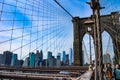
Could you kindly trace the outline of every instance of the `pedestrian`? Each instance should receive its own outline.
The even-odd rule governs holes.
[[[108,64],[104,64],[103,67],[103,79],[106,80],[107,80],[106,77],[107,65]]]
[[[93,67],[91,63],[88,68],[89,71],[93,71]]]
[[[109,64],[108,62],[107,67],[106,74],[107,80],[112,80],[112,70],[110,62]]]
[[[115,70],[115,65],[113,63],[112,68],[112,80],[115,80],[114,72]]]
[[[118,64],[116,64],[116,69],[115,67],[114,72],[115,80],[120,80],[120,68]]]

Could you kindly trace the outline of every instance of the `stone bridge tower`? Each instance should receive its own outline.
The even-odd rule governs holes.
[[[73,18],[72,23],[73,21],[74,31],[74,44],[73,42],[74,50],[74,65],[77,66],[82,66],[83,64],[83,58],[82,60],[83,56],[82,47],[82,42],[83,38],[86,33],[89,33],[93,38],[94,40],[94,31],[93,33],[94,27],[93,29],[94,25],[93,17],[92,16],[90,17],[83,18],[75,17]],[[113,47],[116,61],[118,62],[119,59],[120,61],[120,32],[119,34],[120,30],[120,23],[119,18],[120,20],[120,16],[119,12],[112,12],[112,13],[108,15],[104,15],[100,17],[101,23],[101,34],[104,31],[108,32],[110,35],[112,39],[113,43]],[[92,31],[88,31],[88,27],[89,27],[93,30]],[[98,54],[97,54],[98,56],[100,55]]]

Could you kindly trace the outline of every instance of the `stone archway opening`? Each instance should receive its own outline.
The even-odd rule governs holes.
[[[111,64],[115,63],[114,60],[115,62],[114,58],[114,54],[113,43],[111,42],[113,42],[111,37],[109,33],[107,31],[103,31],[105,32],[102,32],[102,39],[103,53],[103,61],[104,65],[106,63],[113,63]]]
[[[82,43],[83,57],[83,65],[90,64],[90,59],[91,61],[92,63],[94,59],[95,61],[95,57],[94,48],[93,37],[88,33],[86,33],[83,37]],[[91,56],[91,60],[90,58]]]

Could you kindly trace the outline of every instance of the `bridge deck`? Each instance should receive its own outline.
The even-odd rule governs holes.
[[[49,73],[50,72],[57,73],[61,71],[66,71],[73,72],[84,73],[88,68],[88,66],[73,66],[69,67],[69,66],[64,67],[66,66],[58,67],[10,67],[0,66],[0,70],[5,70],[12,71],[16,71],[29,72],[40,72],[40,73],[44,72],[45,74],[45,72]]]
[[[82,67],[84,66],[80,67],[73,66],[71,67],[47,67],[31,68],[27,68],[23,67],[25,68],[13,67],[9,67],[1,66],[0,69],[0,78],[5,78],[19,80],[26,80],[24,79],[31,80],[80,80],[82,78],[88,78],[86,79],[90,80],[91,76],[92,76],[92,72],[88,71],[87,72],[88,68],[87,66]],[[60,71],[64,71],[63,72],[65,71],[69,73],[69,74],[64,73],[60,74]],[[41,72],[42,70],[42,74]]]

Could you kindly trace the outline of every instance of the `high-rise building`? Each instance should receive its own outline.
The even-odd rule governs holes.
[[[65,65],[66,58],[66,54],[64,50],[63,52],[62,61],[63,65]]]
[[[110,54],[108,53],[106,54],[104,54],[103,57],[103,62],[104,64],[108,63],[112,63],[110,56]]]
[[[51,57],[53,58],[48,59],[48,60],[49,65],[47,66],[51,67],[55,65],[54,60],[54,56]]]
[[[48,53],[46,66],[52,66],[53,64],[52,56],[52,52],[49,51]]]
[[[69,65],[72,65],[73,61],[73,53],[72,48],[70,48],[69,59]]]
[[[16,66],[17,64],[18,57],[17,54],[13,54],[12,57],[11,66]]]
[[[0,65],[3,65],[3,54],[0,54]]]
[[[3,52],[3,56],[4,60],[3,58],[3,64],[7,66],[10,66],[11,64],[12,57],[13,53],[9,51],[5,51]]]
[[[22,67],[22,66],[24,62],[23,60],[17,60],[16,65],[18,67]]]
[[[59,55],[57,55],[57,60],[61,60]]]
[[[69,66],[69,54],[66,54],[66,58],[65,63],[66,66]]]
[[[52,57],[52,52],[49,51],[48,54],[47,59],[53,58]]]
[[[53,66],[56,66],[57,59],[53,56],[52,58],[53,62]]]
[[[62,60],[61,57],[61,53],[59,53],[56,55],[60,57],[60,60]]]
[[[42,66],[46,66],[47,60],[48,59],[43,59],[42,64]]]
[[[36,55],[32,52],[30,53],[29,54],[30,62],[29,66],[32,67],[36,66],[35,65],[35,59]]]
[[[61,66],[61,60],[60,55],[57,55],[56,64],[56,66]]]
[[[36,67],[40,66],[38,64],[38,62],[40,54],[38,50],[36,52],[35,64],[35,68]]]
[[[38,62],[38,65],[41,66],[42,66],[43,57],[43,53],[41,49],[40,54]]]
[[[42,66],[43,54],[42,50],[39,52],[37,49],[35,61],[35,65],[36,67],[41,66]]]
[[[24,67],[28,67],[30,63],[29,57],[27,57],[24,62],[22,66]]]
[[[18,60],[17,59],[16,64],[15,66],[20,67],[20,60]]]

